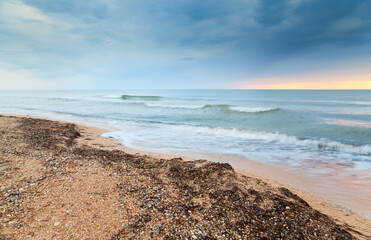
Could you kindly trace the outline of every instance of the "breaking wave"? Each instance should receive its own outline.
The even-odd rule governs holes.
[[[273,108],[255,107],[245,107],[229,105],[206,105],[201,108],[206,109],[213,109],[226,110],[235,112],[254,113],[259,113],[270,112],[280,110],[280,108]]]
[[[146,106],[151,107],[167,108],[182,109],[199,109],[203,108],[202,104],[201,106],[197,105],[171,105],[163,104],[149,103],[145,103]]]
[[[163,97],[159,96],[145,96],[129,95],[123,95],[122,94],[121,99],[126,100],[159,100]]]
[[[256,107],[230,107],[230,110],[238,112],[256,113],[260,113],[267,112],[277,111],[281,109],[279,108],[272,108]]]
[[[287,145],[290,145],[314,148],[318,150],[322,150],[335,151],[347,153],[366,155],[371,155],[371,145],[367,144],[361,145],[349,144],[330,140],[326,139],[317,139],[301,138],[294,136],[287,135],[287,134],[248,130],[232,128],[211,127],[199,126],[179,125],[177,126],[173,126],[171,127],[181,128],[185,130],[197,131],[199,133],[221,135],[229,137],[234,137],[241,138],[247,140],[256,140]]]
[[[150,107],[166,108],[177,109],[215,109],[215,110],[239,112],[248,113],[260,113],[276,111],[280,110],[280,108],[275,108],[255,107],[242,107],[230,105],[172,105],[168,104],[148,103],[143,103],[145,106]]]

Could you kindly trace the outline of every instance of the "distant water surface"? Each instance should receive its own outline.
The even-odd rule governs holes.
[[[326,174],[334,174],[339,178],[353,177],[357,181],[371,182],[371,91],[320,91],[242,90],[117,90],[113,91],[0,91],[0,112],[40,115],[63,119],[103,122],[122,130],[105,134],[120,139],[126,146],[152,151],[169,152],[181,152],[185,151],[211,153],[231,154],[246,157],[258,161],[283,166],[296,167],[311,173]]]

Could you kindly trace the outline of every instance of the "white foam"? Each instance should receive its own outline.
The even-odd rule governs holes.
[[[180,109],[200,109],[204,107],[204,105],[173,105],[163,104],[149,103],[145,103],[146,106],[151,107],[169,108]]]
[[[180,125],[165,125],[169,128],[179,129],[184,130],[191,131],[208,135],[222,136],[239,138],[243,140],[257,140],[293,146],[297,146],[308,147],[313,148],[317,150],[326,150],[357,154],[367,155],[371,155],[371,145],[367,144],[363,145],[354,145],[333,141],[326,139],[299,139],[298,137],[287,135],[287,134],[258,131],[245,130],[233,128],[209,127],[200,126]],[[158,125],[164,125],[166,124],[155,124]]]
[[[229,107],[230,110],[239,112],[256,113],[263,112],[267,112],[277,110],[280,108],[271,108],[255,107],[244,107],[232,106],[234,107]]]
[[[267,112],[277,110],[280,108],[274,108],[254,107],[244,107],[238,106],[218,105],[178,105],[154,103],[145,103],[143,104],[149,107],[169,108],[178,109],[202,109],[206,107],[214,107],[227,108],[232,111],[240,112],[253,113]]]

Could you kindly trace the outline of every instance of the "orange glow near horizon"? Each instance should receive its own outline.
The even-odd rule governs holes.
[[[344,90],[350,89],[349,90],[355,89],[364,90],[371,90],[371,74],[369,71],[365,72],[360,71],[356,73],[353,71],[341,71],[339,72],[325,72],[306,75],[298,76],[277,77],[265,78],[254,79],[240,82],[236,87],[242,89],[280,89],[296,90],[312,89],[319,90],[323,89]]]
[[[298,89],[296,90],[305,89],[317,89],[315,90],[326,89],[343,90],[350,89],[348,90],[355,89],[361,89],[365,90],[367,89],[371,89],[371,81],[342,81],[344,82],[338,81],[340,82],[297,82],[285,83],[271,84],[257,85],[249,87],[247,88],[256,89],[284,89],[293,90]]]

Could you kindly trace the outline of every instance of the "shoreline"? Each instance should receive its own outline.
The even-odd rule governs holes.
[[[238,174],[259,179],[276,188],[283,187],[288,189],[292,192],[305,200],[311,207],[332,217],[340,224],[346,224],[353,227],[358,227],[360,223],[364,222],[366,227],[365,228],[361,227],[361,231],[366,230],[368,235],[371,236],[371,219],[369,219],[341,206],[324,199],[311,193],[305,192],[295,187],[282,183],[270,178],[265,177],[258,173],[245,170],[239,168],[233,167]],[[96,127],[78,124],[79,128],[84,129],[83,133],[87,134],[91,140],[86,141],[82,139],[78,140],[82,143],[92,144],[108,150],[118,149],[130,154],[150,156],[152,158],[160,158],[169,159],[181,157],[184,161],[197,161],[197,158],[186,157],[182,155],[170,154],[151,152],[130,148],[122,144],[118,139],[103,137],[102,134],[109,131],[104,129]],[[259,163],[249,159],[250,163],[261,169],[266,168],[264,169],[272,174],[272,170],[276,174],[286,174],[281,170],[263,163]],[[220,154],[215,154],[220,157],[226,157]],[[296,178],[293,174],[289,179]],[[221,162],[231,164],[231,162],[225,161]]]
[[[284,187],[305,200],[313,208],[335,219],[338,224],[347,226],[367,236],[371,236],[371,221],[355,213],[350,212],[347,210],[337,207],[326,201],[314,195],[306,193],[295,188],[280,183],[275,180],[270,179],[255,173],[249,172],[236,168],[235,169],[239,175],[244,175],[250,178],[256,178],[276,188]],[[138,149],[129,148],[123,145],[116,140],[108,138],[102,136],[103,133],[109,131],[104,129],[92,126],[89,126],[79,123],[77,129],[81,133],[82,137],[76,139],[77,143],[82,146],[92,146],[104,150],[119,150],[128,154],[132,154],[135,156],[143,156],[155,159],[173,159],[176,155],[156,153],[137,150]],[[49,119],[45,117],[31,116],[20,116],[13,114],[9,116],[24,117],[30,117],[34,119]],[[194,161],[194,159],[189,158],[185,158],[184,161]],[[68,121],[62,121],[58,120],[56,122],[65,123]]]
[[[5,116],[10,116],[29,117],[39,119],[44,119],[66,123],[72,123],[76,124],[82,129],[86,127],[88,130],[87,134],[91,135],[92,140],[86,142],[79,139],[84,144],[102,145],[106,149],[110,150],[119,149],[127,153],[135,155],[137,154],[149,156],[155,158],[171,159],[180,157],[187,161],[193,161],[196,159],[205,159],[209,161],[227,163],[232,165],[234,169],[240,173],[258,178],[268,182],[272,185],[286,187],[303,197],[311,200],[316,207],[322,211],[327,212],[329,207],[321,207],[328,204],[336,209],[343,209],[340,212],[331,210],[336,212],[336,218],[345,219],[350,213],[370,221],[371,224],[371,217],[367,215],[371,213],[371,208],[366,212],[360,212],[355,209],[368,205],[367,199],[360,200],[355,201],[348,196],[344,199],[335,199],[331,196],[334,194],[328,186],[323,186],[319,175],[310,175],[306,172],[301,172],[300,169],[286,169],[275,166],[271,164],[259,162],[249,158],[226,154],[199,153],[195,152],[181,152],[165,153],[142,150],[126,146],[120,140],[115,138],[101,136],[105,133],[121,130],[102,122],[60,119],[52,117],[34,115],[12,114],[2,114]],[[332,215],[333,213],[329,211],[327,214]],[[106,147],[111,145],[114,147]],[[339,187],[334,185],[333,187]]]

